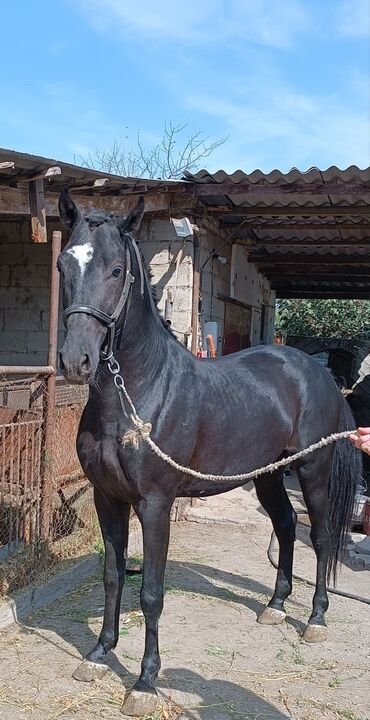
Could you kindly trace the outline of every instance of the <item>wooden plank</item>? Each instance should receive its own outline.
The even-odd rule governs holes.
[[[285,288],[277,289],[273,287],[276,291],[277,299],[370,299],[370,288],[360,289],[356,289],[349,291],[339,287],[337,287],[326,290],[319,288],[315,290],[311,288],[307,288],[303,287],[295,290],[290,288]]]
[[[191,183],[192,193],[197,197],[212,196],[249,195],[253,196],[260,195],[290,195],[294,194],[305,195],[333,195],[337,196],[360,195],[367,196],[370,191],[370,182],[352,184],[348,183],[308,183],[272,184],[232,183],[213,183],[195,184]]]
[[[303,264],[307,266],[317,264],[326,265],[368,265],[370,274],[370,256],[356,255],[339,255],[299,254],[277,254],[255,255],[251,253],[248,256],[248,261],[252,263],[272,265],[280,264],[284,265],[291,264]]]
[[[323,272],[312,269],[309,273],[305,272],[300,272],[298,268],[287,272],[281,273],[283,272],[270,271],[264,272],[263,275],[272,281],[276,282],[280,281],[284,283],[288,281],[297,282],[310,280],[320,282],[329,282],[333,283],[338,282],[364,282],[370,284],[370,277],[369,273],[358,273],[352,272],[350,268],[347,272],[334,272],[330,273],[327,269]]]
[[[299,206],[301,207],[293,206],[245,206],[224,205],[220,206],[207,206],[207,214],[221,215],[221,214],[250,217],[259,216],[267,216],[276,217],[280,216],[291,217],[311,217],[309,216],[324,217],[357,216],[370,216],[370,205],[340,206]]]
[[[28,183],[40,179],[47,179],[49,180],[54,177],[61,175],[61,168],[57,166],[53,166],[42,170],[38,172],[30,174],[24,174],[16,172],[8,176],[0,177],[0,185],[7,185],[10,183],[17,184]]]
[[[313,249],[317,247],[332,249],[356,248],[357,249],[370,247],[370,235],[369,238],[360,242],[356,238],[352,238],[343,240],[338,239],[332,240],[324,238],[322,239],[299,240],[299,238],[290,239],[280,238],[250,238],[243,242],[243,246],[254,251],[258,250],[262,250],[266,247],[288,247],[306,249]]]
[[[353,223],[345,223],[341,222],[335,223],[283,223],[279,222],[273,223],[266,223],[255,222],[251,223],[245,223],[237,229],[233,230],[233,237],[238,238],[242,238],[249,237],[252,231],[274,230],[275,231],[288,230],[296,232],[302,231],[309,234],[312,230],[333,231],[349,230],[354,231],[359,231],[368,230],[370,235],[370,223],[355,222]],[[231,228],[233,224],[219,220],[225,228]]]
[[[115,195],[85,195],[73,192],[71,196],[84,213],[95,208],[120,213],[125,213],[137,205],[138,195],[133,195],[124,197]],[[30,212],[28,189],[20,188],[0,187],[0,215],[9,216],[15,216],[19,215],[28,216]],[[146,213],[165,211],[169,210],[173,213],[191,211],[193,203],[192,198],[181,198],[171,197],[166,194],[148,197],[144,194]],[[45,192],[45,204],[46,216],[59,218],[58,207],[59,193]]]
[[[47,243],[46,213],[43,180],[37,179],[29,183],[29,200],[31,219],[31,233],[32,241],[36,243]]]
[[[2,161],[4,162],[0,162],[0,172],[7,172],[15,169],[15,162],[11,161]]]

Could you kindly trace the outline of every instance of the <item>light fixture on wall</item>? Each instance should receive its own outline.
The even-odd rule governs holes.
[[[193,226],[189,219],[186,217],[180,219],[172,218],[171,216],[171,223],[173,224],[177,237],[184,237],[193,236],[194,232],[193,230]]]
[[[223,265],[227,264],[227,258],[224,256],[219,255],[216,253],[212,256],[216,259]]]

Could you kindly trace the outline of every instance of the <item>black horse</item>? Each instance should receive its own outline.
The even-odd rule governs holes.
[[[78,454],[84,471],[94,487],[94,497],[105,546],[105,608],[103,626],[97,644],[76,671],[75,679],[90,680],[105,672],[104,657],[117,644],[121,594],[125,576],[130,506],[134,507],[143,529],[144,555],[141,603],[146,625],[145,646],[141,674],[124,705],[124,714],[141,715],[152,711],[157,701],[155,682],[159,671],[158,622],[163,604],[163,585],[170,530],[170,510],[175,497],[211,495],[232,489],[238,483],[206,481],[181,474],[152,453],[146,443],[122,444],[121,437],[133,427],[110,370],[118,362],[127,388],[140,417],[152,424],[151,436],[164,452],[181,464],[205,473],[232,474],[247,472],[301,450],[328,434],[355,427],[350,411],[329,373],[307,355],[290,347],[260,346],[217,360],[199,361],[174,338],[158,313],[146,271],[130,233],[138,229],[144,212],[143,198],[125,219],[98,210],[82,216],[66,191],[60,197],[60,218],[73,233],[58,261],[62,281],[66,338],[60,354],[60,366],[68,382],[90,385],[89,399],[81,420],[77,442]],[[346,530],[350,521],[356,482],[361,474],[361,453],[344,440],[302,458],[295,465],[311,521],[311,538],[317,558],[317,574],[312,613],[305,632],[307,642],[326,639],[325,613],[328,607],[326,585],[327,569],[334,571],[343,551]],[[285,619],[284,602],[292,590],[292,564],[296,517],[283,485],[283,468],[255,480],[258,499],[271,518],[279,543],[279,564],[274,594],[258,621],[275,625]]]

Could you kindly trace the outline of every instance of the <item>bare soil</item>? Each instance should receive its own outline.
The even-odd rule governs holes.
[[[281,720],[286,717],[301,720],[365,720],[368,716],[368,684],[365,675],[370,655],[368,624],[369,606],[332,595],[328,614],[329,640],[321,645],[307,645],[300,638],[309,614],[313,589],[302,582],[296,582],[293,595],[287,606],[289,619],[280,626],[271,627],[258,625],[256,619],[271,594],[276,572],[265,557],[269,534],[267,525],[209,525],[179,522],[173,526],[170,553],[166,576],[166,596],[160,631],[162,666],[159,683],[163,708],[151,717],[155,720],[191,719],[196,720]],[[143,626],[139,603],[140,578],[134,576],[125,586],[119,644],[108,660],[112,671],[104,680],[85,685],[74,681],[71,676],[80,659],[94,644],[100,629],[104,598],[101,577],[93,578],[71,594],[28,619],[27,623],[14,625],[2,632],[0,640],[0,720],[89,720],[103,718],[122,720],[120,709],[125,693],[138,675],[143,647]]]

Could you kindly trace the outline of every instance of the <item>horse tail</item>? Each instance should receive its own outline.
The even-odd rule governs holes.
[[[363,468],[361,452],[347,439],[342,439],[336,443],[334,451],[329,488],[329,528],[331,540],[328,564],[328,579],[332,576],[335,585],[337,566],[338,562],[344,559],[347,531],[350,529],[354,504],[356,487],[361,477]],[[356,427],[353,415],[347,400],[341,395],[340,400],[340,414],[338,431],[350,430]]]

